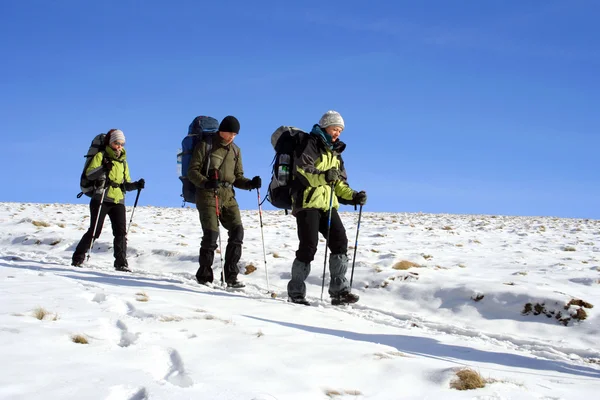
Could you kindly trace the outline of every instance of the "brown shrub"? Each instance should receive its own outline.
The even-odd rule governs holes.
[[[485,387],[486,381],[479,373],[471,369],[466,368],[458,371],[456,373],[457,378],[450,382],[450,387],[457,390],[471,390]]]
[[[412,268],[417,268],[422,267],[422,266],[416,263],[409,261],[405,260],[395,263],[392,268],[396,270],[406,270]]]

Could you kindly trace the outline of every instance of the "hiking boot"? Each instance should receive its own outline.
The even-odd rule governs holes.
[[[84,261],[82,260],[72,260],[71,266],[78,267],[82,267],[82,265]]]
[[[359,296],[349,292],[345,292],[337,295],[332,295],[331,298],[331,304],[334,305],[345,305],[355,303],[359,300]]]
[[[227,288],[236,289],[240,289],[245,287],[245,284],[240,281],[238,281],[237,279],[232,281],[227,282]]]
[[[121,266],[116,266],[115,269],[116,271],[127,272],[133,272],[127,267],[129,266],[125,266],[123,265]]]
[[[310,303],[303,297],[289,297],[288,300],[288,302],[299,304],[307,306],[310,306]]]
[[[210,287],[212,287],[212,281],[200,279],[199,280],[197,276],[196,278],[196,282],[197,280],[198,284]]]

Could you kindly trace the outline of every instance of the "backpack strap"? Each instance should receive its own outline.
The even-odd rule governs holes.
[[[208,177],[208,173],[210,168],[210,157],[212,153],[213,142],[214,138],[214,134],[210,134],[212,135],[207,135],[205,136],[206,140],[203,141],[206,143],[205,161],[206,165],[205,172],[205,176]]]

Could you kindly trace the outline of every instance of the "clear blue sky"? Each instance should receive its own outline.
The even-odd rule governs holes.
[[[339,110],[347,124],[341,138],[348,146],[344,156],[352,188],[369,192],[368,211],[528,215],[600,218],[598,177],[600,138],[600,3],[594,0],[548,1],[375,1],[156,1],[0,0],[0,113],[5,144],[0,163],[0,201],[59,203],[87,203],[87,198],[75,199],[86,150],[94,135],[114,127],[124,130],[133,180],[144,177],[147,183],[139,205],[180,207],[180,183],[176,171],[176,152],[195,115],[238,116],[242,126],[235,143],[241,146],[246,176],[261,175],[267,184],[273,155],[269,135],[281,124],[309,129],[329,109]],[[256,192],[237,191],[241,209],[257,209]]]

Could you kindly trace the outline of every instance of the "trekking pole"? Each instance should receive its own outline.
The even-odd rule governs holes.
[[[324,286],[326,269],[327,259],[327,253],[329,240],[331,221],[332,206],[334,189],[334,185],[333,183],[330,185],[331,191],[329,203],[328,218],[326,241],[324,264],[322,282],[321,302],[323,299]]]
[[[221,279],[221,284],[225,283],[225,274],[223,264],[223,253],[221,237],[220,232],[220,212],[219,203],[218,190],[216,187],[214,190],[215,202],[217,221],[218,234],[219,250],[220,257]],[[213,179],[218,180],[218,170],[213,168]]]
[[[350,285],[350,289],[352,286],[354,269],[355,265],[356,255],[358,243],[359,232],[360,228],[360,224],[362,213],[363,205],[361,204],[359,209],[359,213],[357,225],[356,239],[355,240],[354,251],[352,265],[351,272]]]
[[[263,252],[263,256],[265,268],[266,281],[267,285],[267,289],[270,293],[269,279],[268,277],[267,264],[265,247],[264,236],[263,226],[262,211],[260,195],[260,188],[257,188],[257,197],[259,213],[260,228],[261,232],[261,236]]]
[[[89,261],[90,256],[95,240],[95,235],[100,217],[101,210],[103,205],[103,200],[108,189],[108,185],[105,183],[100,200],[100,205],[97,213],[95,222],[92,234],[92,237],[90,245],[87,256],[87,261]]]
[[[126,234],[127,235],[130,229],[132,222],[134,213],[137,206],[141,191],[141,189],[138,189],[137,192],[136,198],[134,204],[134,205],[130,219],[129,224],[127,229]]]

